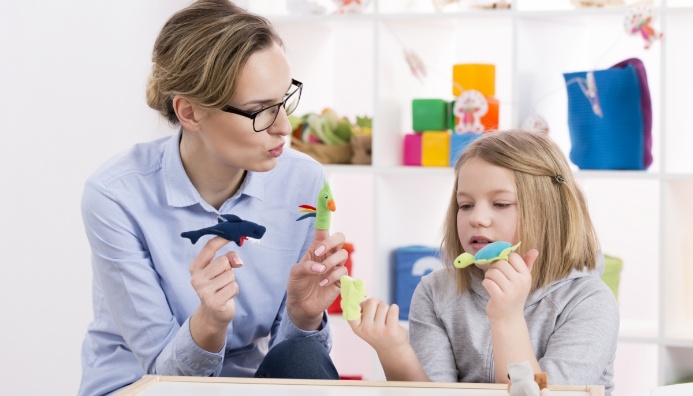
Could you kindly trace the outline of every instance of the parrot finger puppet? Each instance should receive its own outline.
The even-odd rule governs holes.
[[[340,279],[341,287],[341,298],[340,305],[342,309],[344,320],[357,320],[361,315],[361,309],[360,305],[365,299],[366,295],[366,291],[363,279],[354,279],[347,275],[343,275]]]
[[[245,240],[259,240],[264,234],[266,230],[264,226],[242,219],[235,215],[229,214],[218,216],[218,223],[212,226],[192,231],[182,232],[180,237],[189,238],[194,245],[202,235],[216,235],[228,240],[236,243],[239,247],[242,246]]]
[[[331,213],[337,209],[328,183],[324,180],[324,186],[319,192],[317,198],[317,203],[315,207],[305,204],[299,206],[299,212],[305,213],[296,220],[297,221],[312,217],[316,217],[315,224],[315,229],[328,230],[330,227]]]
[[[459,268],[464,268],[472,264],[476,264],[483,265],[492,263],[498,260],[507,260],[510,253],[514,252],[519,247],[521,243],[520,241],[514,246],[507,242],[501,241],[497,241],[488,244],[481,249],[473,256],[466,252],[458,256],[454,261],[454,267]]]

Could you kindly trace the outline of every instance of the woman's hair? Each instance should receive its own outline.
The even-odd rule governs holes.
[[[174,125],[180,123],[173,109],[172,102],[175,95],[181,95],[207,108],[218,108],[228,103],[232,98],[242,69],[251,55],[258,51],[268,48],[274,43],[282,45],[282,41],[268,20],[259,16],[248,12],[226,0],[200,0],[174,14],[166,23],[155,41],[152,57],[153,65],[146,92],[146,99],[149,106],[156,110]]]
[[[566,277],[574,269],[595,269],[599,245],[582,191],[576,183],[567,161],[559,147],[548,137],[539,133],[514,130],[485,133],[469,145],[462,153],[455,166],[455,181],[443,231],[441,250],[444,262],[451,263],[456,257],[464,252],[457,230],[457,214],[459,209],[456,196],[460,168],[472,158],[479,158],[491,164],[510,170],[514,175],[518,206],[517,234],[522,244],[517,252],[521,254],[535,247],[539,253],[532,270],[532,290],[546,286],[556,280]],[[455,270],[459,292],[469,290],[472,273],[483,276],[481,270],[474,266]]]

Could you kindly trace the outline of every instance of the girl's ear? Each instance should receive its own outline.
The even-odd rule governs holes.
[[[201,116],[200,108],[195,103],[184,97],[177,95],[173,99],[172,106],[176,114],[181,125],[185,130],[193,132],[200,130],[200,114]]]

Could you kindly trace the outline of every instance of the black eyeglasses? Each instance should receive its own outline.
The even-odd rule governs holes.
[[[291,114],[297,107],[300,99],[303,83],[302,83],[292,78],[292,86],[297,87],[292,92],[287,94],[282,102],[269,106],[253,112],[249,112],[227,105],[219,109],[225,112],[236,114],[249,118],[253,121],[253,127],[256,132],[260,132],[265,130],[272,126],[278,116],[280,106],[283,106],[287,115]]]

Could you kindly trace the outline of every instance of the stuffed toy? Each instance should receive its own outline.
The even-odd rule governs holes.
[[[307,204],[299,205],[299,212],[306,213],[298,218],[297,221],[312,217],[316,217],[315,224],[315,229],[328,230],[330,226],[331,216],[331,212],[336,211],[336,205],[333,198],[331,190],[328,183],[325,180],[323,187],[319,192],[317,198],[317,203],[315,207]]]
[[[244,220],[235,215],[229,214],[218,216],[218,224],[197,230],[185,232],[181,233],[181,237],[188,238],[194,244],[198,241],[201,236],[210,234],[220,236],[225,239],[235,242],[238,246],[242,246],[245,240],[259,240],[264,235],[266,228],[258,224]]]
[[[544,372],[538,373],[534,373],[530,363],[526,361],[521,362],[508,365],[508,376],[509,380],[508,387],[509,396],[550,396],[551,394],[548,388],[547,374]]]
[[[464,268],[472,264],[477,264],[481,265],[490,264],[498,260],[507,260],[510,253],[515,251],[520,246],[520,242],[513,246],[510,243],[502,241],[496,241],[485,246],[481,249],[473,256],[466,252],[458,256],[454,261],[454,266],[457,268]]]
[[[351,163],[358,165],[370,165],[372,161],[372,136],[366,135],[354,135],[351,139],[352,152]]]
[[[359,318],[361,314],[361,309],[360,305],[364,300],[366,296],[366,291],[363,279],[352,279],[349,275],[344,275],[340,278],[341,288],[341,300],[340,305],[342,309],[344,320],[355,320]]]

